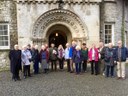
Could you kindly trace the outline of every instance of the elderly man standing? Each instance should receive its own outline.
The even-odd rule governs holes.
[[[57,54],[58,56],[57,47],[56,49],[55,44],[52,43],[51,46],[51,48],[49,48],[49,58],[51,62],[51,69],[53,72],[53,65],[56,72],[57,70]]]
[[[19,46],[18,45],[14,45],[14,49],[12,50],[10,50],[9,54],[10,64],[10,68],[12,75],[12,80],[16,81],[19,80],[20,80],[19,71],[20,71],[22,67],[21,66],[21,50],[19,50]]]
[[[31,65],[30,61],[31,57],[32,57],[30,52],[27,48],[27,46],[23,46],[22,54],[22,58],[23,68],[24,76],[24,80],[27,76],[31,77],[30,70],[30,63]]]
[[[105,74],[105,64],[104,59],[105,57],[106,47],[105,47],[103,42],[101,42],[100,41],[99,46],[98,50],[99,48],[99,54],[100,52],[99,57],[99,63],[100,61],[99,66],[99,70],[98,68],[99,73],[103,73],[104,76]]]
[[[117,74],[118,78],[116,79],[123,79],[123,81],[126,77],[126,73],[125,70],[126,60],[128,56],[128,52],[127,48],[122,45],[122,41],[118,41],[118,46],[115,50],[115,62],[117,62]]]

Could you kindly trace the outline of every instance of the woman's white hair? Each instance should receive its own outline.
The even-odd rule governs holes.
[[[45,45],[42,45],[41,48],[46,48]]]
[[[35,49],[38,49],[38,45],[35,45]]]
[[[27,46],[28,45],[23,45],[22,48],[26,48]]]
[[[16,44],[15,43],[14,48],[19,46]]]
[[[76,49],[80,49],[82,48],[78,45],[77,44]]]

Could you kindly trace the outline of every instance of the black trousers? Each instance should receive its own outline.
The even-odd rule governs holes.
[[[62,58],[63,59],[59,59],[59,68],[62,69],[64,68],[64,59]]]
[[[109,77],[109,73],[111,76],[114,76],[114,66],[112,66],[106,65],[106,77]]]
[[[20,79],[19,74],[19,69],[18,65],[16,65],[12,73],[12,79]]]
[[[87,71],[87,60],[84,60],[82,66],[83,64],[82,69],[82,71],[85,71],[83,72]]]
[[[51,70],[55,69],[56,72],[57,69],[57,65],[56,60],[51,60]],[[54,68],[53,69],[53,67],[54,67]]]
[[[30,73],[30,65],[24,65],[23,68],[24,76],[31,76]]]
[[[67,71],[70,72],[71,71],[70,64],[70,59],[65,60],[67,61]]]
[[[37,61],[32,62],[35,64],[33,66],[34,70],[34,74],[38,74],[39,72],[39,61],[35,60]]]
[[[98,61],[96,61],[92,60],[91,63],[91,74],[94,74],[94,68],[95,70],[95,75],[99,74],[98,73]]]

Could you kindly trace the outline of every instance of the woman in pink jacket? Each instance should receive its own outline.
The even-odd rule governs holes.
[[[94,73],[94,69],[95,67],[95,75],[98,75],[98,66],[99,54],[98,50],[95,45],[96,44],[92,44],[92,48],[90,49],[88,54],[89,60],[91,64],[91,72],[92,76]],[[95,65],[96,66],[94,66],[94,65]]]

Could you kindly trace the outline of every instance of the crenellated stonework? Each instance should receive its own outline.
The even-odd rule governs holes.
[[[43,4],[50,3],[48,4],[54,3],[54,4],[58,3],[58,0],[13,0],[18,3],[24,3],[22,4],[27,3],[45,3]],[[79,4],[92,3],[98,3],[102,1],[103,0],[63,0],[63,3],[74,4]]]

